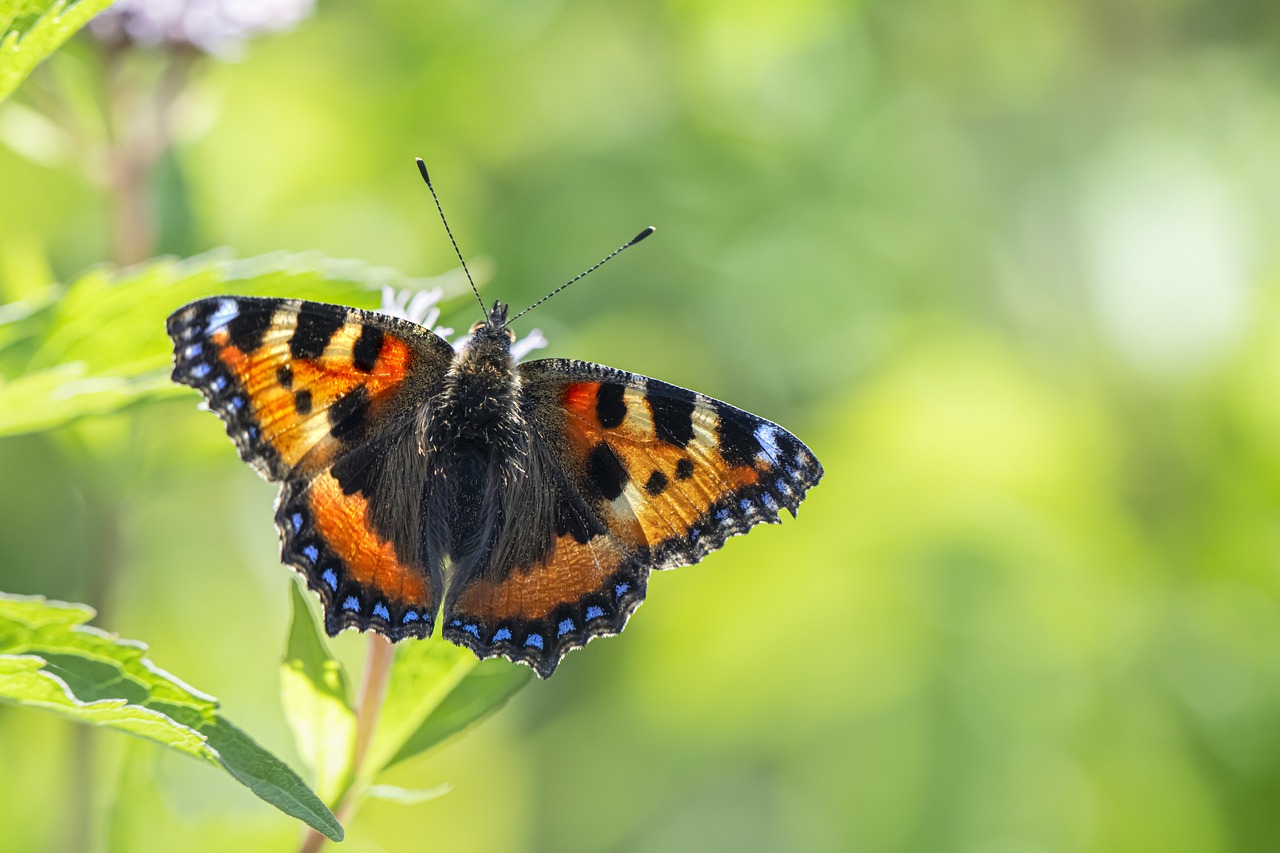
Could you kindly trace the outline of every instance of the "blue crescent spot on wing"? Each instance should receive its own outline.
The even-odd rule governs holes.
[[[215,331],[224,327],[238,316],[238,308],[234,299],[220,299],[215,310],[210,316],[206,328],[206,334],[211,334]]]
[[[775,462],[779,461],[783,454],[777,442],[778,428],[771,424],[760,424],[753,433],[755,437],[771,460]]]

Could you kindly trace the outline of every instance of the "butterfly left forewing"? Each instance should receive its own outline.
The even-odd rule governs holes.
[[[478,577],[451,596],[446,605],[445,636],[484,656],[499,654],[530,664],[542,677],[548,677],[565,654],[594,637],[618,633],[644,597],[649,570],[689,565],[760,522],[776,523],[783,508],[794,514],[806,493],[822,477],[821,465],[801,441],[781,427],[717,400],[657,380],[579,361],[542,359],[519,367],[525,414],[536,452],[548,453],[561,467],[553,546],[542,558]]]

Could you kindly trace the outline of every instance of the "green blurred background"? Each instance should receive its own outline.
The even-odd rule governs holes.
[[[426,158],[462,249],[494,272],[485,293],[523,307],[650,223],[658,235],[530,316],[558,355],[594,360],[695,388],[780,422],[810,444],[827,470],[796,521],[755,531],[694,567],[660,575],[624,636],[592,643],[477,729],[394,773],[397,784],[454,788],[424,805],[369,804],[350,822],[344,850],[672,851],[1270,851],[1280,848],[1280,514],[1280,6],[1244,0],[1049,0],[526,2],[327,2],[293,31],[252,40],[238,61],[204,60],[191,70],[175,124],[175,144],[150,173],[162,253],[318,251],[428,276],[456,266],[412,158]],[[247,469],[193,392],[49,433],[0,440],[0,590],[101,604],[101,627],[149,642],[156,662],[219,697],[235,720],[286,759],[295,757],[277,700],[290,571],[278,564],[271,488]],[[54,849],[66,843],[69,799],[90,795],[98,850],[290,849],[300,830],[224,776],[123,736],[100,736],[91,779],[76,771],[81,732],[57,718],[0,706],[0,850]],[[109,203],[92,156],[59,142],[59,98],[95,95],[95,50],[80,37],[0,112],[0,280],[65,280],[113,255]],[[358,664],[365,640],[348,632],[334,647]],[[465,328],[478,314],[464,299],[444,321]],[[104,564],[119,577],[101,602]]]

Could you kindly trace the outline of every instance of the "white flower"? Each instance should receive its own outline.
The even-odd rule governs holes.
[[[524,337],[514,342],[511,349],[514,359],[518,362],[522,360],[530,353],[535,350],[547,347],[549,343],[540,329],[535,327]]]
[[[404,290],[399,291],[387,286],[383,286],[380,312],[392,316],[407,320],[429,329],[450,343],[456,351],[461,351],[470,339],[470,334],[465,334],[450,342],[449,337],[454,334],[454,328],[435,325],[441,314],[438,304],[443,296],[443,289],[438,287],[420,291]],[[520,361],[533,351],[547,347],[549,343],[539,328],[534,328],[527,335],[513,343],[511,350],[514,360]]]
[[[93,20],[89,27],[96,37],[109,42],[129,42],[146,46],[165,44],[190,44],[203,51],[224,56],[237,54],[245,39],[258,34],[289,29],[314,11],[315,0],[121,0]]]
[[[408,290],[397,290],[385,285],[381,292],[381,303],[380,312],[424,326],[446,340],[455,332],[452,328],[435,325],[441,314],[438,304],[443,295],[443,289],[438,287],[420,291]]]

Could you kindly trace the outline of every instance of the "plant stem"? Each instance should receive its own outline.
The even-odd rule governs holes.
[[[384,700],[394,655],[394,647],[387,639],[375,632],[369,635],[369,651],[364,671],[362,687],[356,710],[357,716],[357,726],[352,778],[361,779],[363,766]],[[349,787],[334,808],[334,815],[343,823],[351,811],[358,792]],[[314,830],[309,830],[300,849],[300,853],[316,853],[328,839]]]
[[[379,634],[371,632],[369,654],[365,669],[361,695],[357,709],[357,733],[354,766],[358,774],[363,765],[386,694],[386,690],[394,655],[394,648],[391,642]]]
[[[106,113],[110,142],[107,150],[108,190],[111,207],[113,259],[118,266],[128,266],[149,258],[155,250],[158,232],[150,183],[153,167],[172,143],[175,108],[201,55],[192,48],[172,47],[162,53],[158,79],[149,79],[131,59],[132,49],[121,46],[108,46],[106,50]]]

